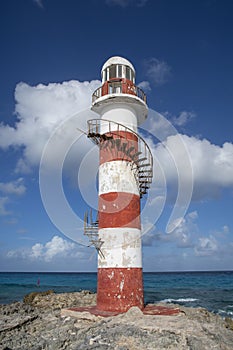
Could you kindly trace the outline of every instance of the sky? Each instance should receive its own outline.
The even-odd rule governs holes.
[[[232,141],[233,89],[233,27],[232,18],[233,4],[231,0],[82,0],[1,0],[0,5],[0,170],[0,271],[97,271],[97,253],[83,234],[83,214],[92,207],[95,216],[97,205],[98,150],[85,135],[88,119],[96,118],[96,114],[90,110],[92,93],[101,85],[100,71],[105,61],[112,56],[121,56],[132,62],[136,71],[136,84],[146,92],[149,111],[147,121],[140,126],[139,133],[149,145],[154,159],[154,176],[150,191],[141,201],[142,213],[143,271],[176,271],[233,270],[233,145]]]

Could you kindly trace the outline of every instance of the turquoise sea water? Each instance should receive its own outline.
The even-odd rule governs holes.
[[[233,271],[227,271],[223,272],[185,272],[163,273],[144,273],[144,295],[146,303],[164,301],[168,303],[172,302],[187,306],[198,307],[204,307],[211,311],[219,314],[222,316],[228,316],[233,318]],[[0,275],[0,304],[4,304],[22,300],[25,294],[35,291],[41,291],[51,289],[58,293],[84,290],[90,290],[96,293],[97,277],[96,273],[11,273],[2,272]]]

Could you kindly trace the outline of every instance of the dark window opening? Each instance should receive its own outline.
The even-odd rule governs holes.
[[[118,65],[118,77],[122,77],[123,76],[122,73],[122,66],[120,65]]]
[[[110,65],[109,72],[109,79],[112,79],[116,77],[116,65],[112,65],[111,67]]]

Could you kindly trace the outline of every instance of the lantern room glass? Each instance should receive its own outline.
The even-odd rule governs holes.
[[[112,65],[108,67],[102,72],[102,76],[103,82],[114,79],[119,78],[124,78],[133,82],[134,84],[135,82],[135,74],[133,70],[128,66],[117,64],[116,65]]]

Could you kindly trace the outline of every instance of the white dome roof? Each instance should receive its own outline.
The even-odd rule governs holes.
[[[132,69],[135,74],[135,70],[132,64],[126,59],[122,57],[118,56],[114,56],[110,58],[104,63],[104,64],[102,68],[102,72],[101,70],[102,73],[107,67],[112,65],[117,64],[128,66]]]

